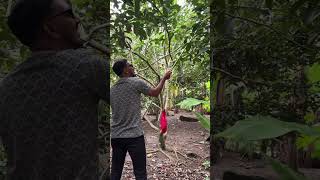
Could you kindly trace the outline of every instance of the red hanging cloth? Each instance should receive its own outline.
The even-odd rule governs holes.
[[[163,134],[167,132],[167,124],[166,113],[164,109],[161,114],[160,121],[160,133]]]

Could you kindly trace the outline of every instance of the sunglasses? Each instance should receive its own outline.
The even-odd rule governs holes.
[[[74,14],[72,9],[70,9],[72,8],[68,9],[62,12],[55,15],[49,17],[48,20],[51,20],[55,18],[60,16],[67,15],[72,18],[75,18],[75,14]]]

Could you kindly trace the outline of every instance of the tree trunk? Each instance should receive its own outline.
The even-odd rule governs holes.
[[[211,155],[210,153],[211,159],[211,165],[213,165],[218,162],[221,157],[223,146],[223,144],[220,140],[216,139],[213,138],[214,134],[215,134],[221,131],[223,127],[222,126],[224,120],[223,119],[222,112],[223,114],[224,96],[224,80],[222,79],[221,78],[218,82],[217,86],[216,99],[216,106],[213,110],[213,106],[212,108],[211,119],[214,119],[214,121],[211,121],[211,147]]]
[[[288,135],[288,149],[289,151],[288,156],[289,154],[288,161],[288,166],[294,170],[295,171],[299,170],[298,169],[297,159],[297,155],[296,138],[296,133],[293,132]]]

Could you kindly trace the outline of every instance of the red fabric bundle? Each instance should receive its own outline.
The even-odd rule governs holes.
[[[160,121],[160,133],[163,134],[167,132],[167,124],[166,113],[164,109],[161,114]]]

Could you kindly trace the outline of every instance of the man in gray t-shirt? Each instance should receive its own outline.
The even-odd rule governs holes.
[[[120,78],[110,89],[110,100],[112,111],[111,134],[112,156],[112,163],[111,180],[120,180],[126,155],[128,151],[130,155],[133,163],[135,177],[138,180],[147,180],[146,163],[146,151],[144,138],[144,134],[141,121],[141,94],[155,97],[159,95],[163,88],[165,81],[170,78],[171,71],[167,71],[159,83],[155,88],[148,86],[144,81],[137,77],[135,77],[134,69],[132,65],[128,63],[126,59],[121,59],[114,63],[113,70]]]

